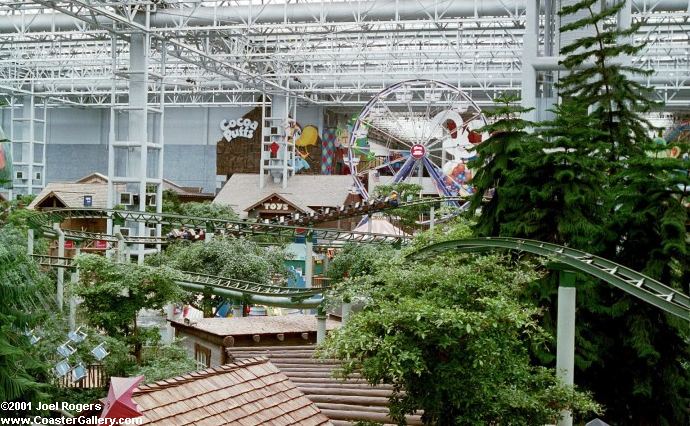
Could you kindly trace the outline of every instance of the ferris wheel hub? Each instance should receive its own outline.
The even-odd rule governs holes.
[[[415,160],[419,160],[426,156],[427,154],[427,150],[424,144],[414,144],[410,149],[410,154]]]

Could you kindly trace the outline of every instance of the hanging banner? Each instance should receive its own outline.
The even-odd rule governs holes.
[[[11,189],[12,187],[13,176],[13,172],[11,152],[11,144],[9,141],[0,142],[0,188],[4,188]],[[0,135],[2,131],[0,128]]]

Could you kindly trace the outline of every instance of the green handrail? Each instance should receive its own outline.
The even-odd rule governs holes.
[[[322,303],[322,298],[316,296],[325,292],[329,287],[313,288],[299,288],[278,286],[210,275],[180,271],[181,277],[176,281],[179,286],[188,291],[195,292],[202,292],[207,287],[213,294],[225,297],[246,299],[251,302],[281,307],[305,309],[318,307]],[[62,268],[76,268],[74,258],[40,255],[32,255],[41,265]]]
[[[410,237],[406,235],[393,235],[364,232],[346,231],[334,229],[256,222],[245,220],[232,220],[185,216],[173,214],[101,209],[81,208],[79,209],[53,209],[34,213],[27,218],[29,225],[47,235],[55,235],[52,223],[60,223],[69,219],[111,219],[117,222],[131,221],[142,223],[169,225],[177,227],[183,227],[219,230],[223,230],[229,234],[242,235],[264,235],[286,240],[290,240],[300,236],[305,236],[310,233],[318,242],[344,242],[397,244],[408,241]],[[79,240],[83,239],[117,241],[116,236],[91,232],[63,229],[67,238]],[[159,244],[167,242],[163,237],[125,237],[125,242],[136,244]]]
[[[567,265],[574,270],[588,274],[616,287],[637,298],[685,320],[690,322],[690,300],[689,296],[637,271],[595,255],[582,251],[558,245],[534,240],[502,237],[487,237],[446,241],[430,245],[407,255],[411,258],[418,258],[453,249],[464,252],[468,252],[480,249],[496,249],[515,250],[553,258],[558,262]]]

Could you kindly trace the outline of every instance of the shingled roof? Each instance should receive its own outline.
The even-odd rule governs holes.
[[[228,348],[227,353],[236,360],[249,359],[259,356],[266,357],[298,387],[332,422],[336,426],[351,425],[358,421],[371,421],[386,424],[395,424],[388,415],[388,399],[392,392],[392,385],[370,385],[357,372],[346,380],[333,378],[333,371],[340,363],[336,360],[314,359],[315,345],[303,346],[239,347]],[[406,416],[408,425],[422,425],[420,415]]]
[[[203,188],[199,187],[183,187],[168,179],[162,179],[163,186],[163,190],[173,191],[177,196],[182,198],[191,197],[212,200],[214,196],[214,194],[203,192]],[[108,177],[102,173],[94,172],[79,179],[74,183],[104,184],[108,184]]]
[[[231,335],[232,336],[264,334],[314,332],[317,330],[317,321],[315,315],[293,314],[295,315],[271,316],[258,316],[223,318],[200,318],[192,321],[189,326],[180,322],[171,321],[172,325],[184,328],[192,328],[200,330],[222,337]],[[332,330],[339,327],[340,322],[329,319],[327,321],[327,330]]]
[[[34,199],[28,206],[29,210],[38,207],[55,207],[78,208],[84,207],[84,196],[92,196],[92,207],[97,208],[106,208],[107,192],[107,185],[95,183],[49,183]],[[52,204],[55,200],[55,205]]]
[[[156,425],[196,425],[203,426],[236,425],[248,426],[253,425],[303,425],[310,426],[333,425],[291,381],[265,358],[251,358],[240,361],[141,386],[133,394],[133,399],[144,416],[143,424]]]
[[[313,207],[339,207],[345,203],[353,185],[352,177],[348,175],[296,175],[289,178],[288,187],[283,189],[281,183],[274,183],[270,177],[266,177],[264,188],[259,189],[259,174],[234,173],[229,179],[215,198],[214,203],[228,205],[241,215],[246,215],[246,209],[261,200],[265,199],[274,193],[294,205],[304,212],[310,213]]]

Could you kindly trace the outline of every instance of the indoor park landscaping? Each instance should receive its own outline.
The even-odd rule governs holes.
[[[690,424],[690,46],[687,2],[634,0],[396,1],[257,0],[217,1],[0,1],[0,70],[0,391],[0,424],[185,425],[427,425],[680,426]]]

